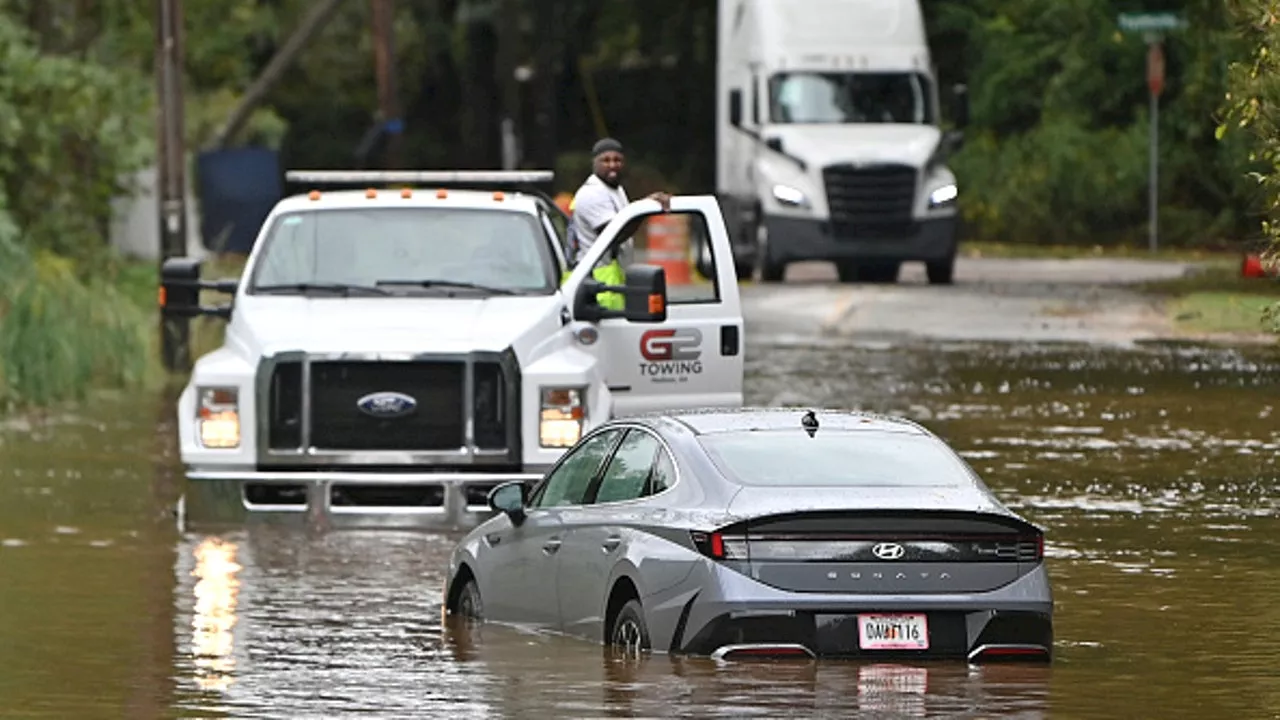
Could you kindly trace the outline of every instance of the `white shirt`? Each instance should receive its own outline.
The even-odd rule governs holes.
[[[575,261],[581,260],[598,237],[597,229],[608,223],[630,201],[621,185],[613,189],[593,173],[587,179],[580,187],[573,198],[572,221],[578,244],[578,249]]]

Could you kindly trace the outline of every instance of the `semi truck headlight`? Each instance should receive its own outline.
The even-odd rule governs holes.
[[[540,445],[545,448],[567,448],[577,443],[581,436],[585,417],[584,390],[580,388],[541,388],[540,437]]]
[[[929,199],[930,207],[938,207],[946,205],[955,201],[958,195],[958,190],[956,184],[947,184],[936,189],[930,194]]]
[[[227,387],[200,387],[197,393],[197,432],[201,445],[206,448],[230,449],[240,447],[240,426],[238,408],[238,389]]]
[[[773,186],[772,192],[775,199],[781,204],[794,207],[805,207],[809,205],[808,200],[804,193],[798,189],[787,185],[778,184]]]

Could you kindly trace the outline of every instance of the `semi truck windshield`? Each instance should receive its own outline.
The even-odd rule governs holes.
[[[812,72],[787,72],[773,75],[769,80],[770,122],[785,124],[812,123],[862,123],[933,124],[933,113],[928,80],[918,73]]]

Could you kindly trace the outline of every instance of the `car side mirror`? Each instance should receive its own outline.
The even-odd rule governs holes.
[[[521,480],[505,482],[493,488],[488,495],[487,499],[489,507],[495,511],[507,514],[516,526],[524,521],[527,486]]]
[[[734,127],[740,127],[743,119],[742,94],[741,90],[737,89],[732,89],[729,94],[729,122]]]
[[[161,272],[160,302],[162,314],[173,317],[191,317],[201,315],[207,315],[230,319],[232,311],[231,304],[209,307],[200,305],[200,292],[205,289],[234,295],[239,285],[239,279],[226,279],[215,281],[205,281],[201,279],[201,259],[181,257],[167,259],[162,263]]]

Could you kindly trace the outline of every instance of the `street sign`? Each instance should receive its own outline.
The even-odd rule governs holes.
[[[1154,96],[1159,96],[1163,89],[1165,78],[1165,60],[1161,43],[1151,43],[1148,50],[1147,61],[1147,81],[1150,93]]]
[[[1181,29],[1187,26],[1186,20],[1171,12],[1157,12],[1155,13],[1123,13],[1119,15],[1118,22],[1121,30],[1128,32],[1163,32]]]

